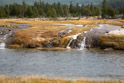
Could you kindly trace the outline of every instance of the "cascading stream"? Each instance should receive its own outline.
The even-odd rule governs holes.
[[[86,49],[86,37],[83,37],[83,39],[81,43],[80,42],[80,46],[79,50],[82,50]],[[83,33],[86,34],[88,32],[86,31]]]
[[[80,46],[79,50],[82,50],[86,49],[86,37],[84,37],[83,40],[80,45],[81,47]]]
[[[6,36],[5,34],[3,38],[1,38],[0,49],[5,49],[6,46],[5,41],[7,37],[8,34],[6,34]]]
[[[78,33],[78,34],[71,36],[72,37],[67,46],[65,47],[69,49],[71,48],[70,45],[72,42],[72,41],[77,39],[77,37],[82,33]]]
[[[66,47],[66,48],[70,49],[71,47],[70,46],[73,41],[73,40],[77,40],[77,37],[81,34],[83,33],[79,33],[75,35],[72,35],[70,40]],[[70,24],[66,24],[66,26],[70,26],[72,30],[73,26],[74,27],[80,28],[84,26],[82,25],[76,25]],[[87,28],[86,26],[85,28]],[[86,31],[85,33],[87,33]],[[83,47],[82,45],[81,47]],[[85,47],[85,46],[84,45],[84,47]]]
[[[74,39],[71,39],[66,47],[68,49],[72,48],[70,46],[70,45],[73,40]]]
[[[5,45],[6,47],[5,43],[0,43],[0,49],[5,49]]]

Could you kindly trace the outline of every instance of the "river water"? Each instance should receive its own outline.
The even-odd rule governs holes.
[[[106,52],[100,51],[102,52],[78,51],[73,51],[69,50],[65,51],[49,51],[31,50],[19,50],[7,49],[3,49],[5,50],[0,50],[0,74],[2,75],[15,77],[16,76],[31,76],[29,75],[38,76],[42,76],[50,78],[56,78],[75,79],[79,78],[96,79],[94,80],[103,79],[120,80],[124,80],[124,52]]]

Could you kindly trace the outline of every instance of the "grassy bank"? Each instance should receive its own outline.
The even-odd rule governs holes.
[[[3,26],[8,26],[8,24],[29,24],[30,26],[30,28],[26,29],[19,30],[15,32],[14,39],[14,44],[9,47],[14,48],[33,48],[42,47],[46,47],[48,43],[52,40],[53,40],[53,43],[54,47],[63,47],[61,48],[65,47],[71,38],[71,36],[72,36],[78,33],[83,33],[80,35],[83,35],[84,31],[89,31],[91,28],[96,27],[100,24],[109,24],[123,26],[124,24],[124,23],[114,23],[117,21],[109,22],[109,20],[105,19],[100,19],[102,20],[96,19],[89,19],[73,20],[57,21],[51,21],[53,20],[49,21],[50,20],[43,21],[37,18],[38,19],[1,19],[0,25],[2,26],[5,25]],[[69,26],[61,25],[62,24],[68,24],[83,25],[83,26],[79,28],[80,27],[73,27],[70,32],[61,37],[58,37],[58,33],[61,31],[66,29],[70,27]],[[123,21],[122,19],[121,22]],[[120,21],[119,19],[118,21]]]
[[[68,37],[74,35],[78,33],[82,33],[82,35],[84,31],[87,31],[94,27],[98,26],[99,25],[95,23],[97,22],[98,23],[105,22],[102,20],[93,20],[89,19],[77,20],[59,21],[44,21],[37,19],[32,19],[34,20],[30,19],[26,20],[20,19],[2,19],[2,21],[6,21],[7,23],[22,24],[29,24],[30,26],[30,28],[16,31],[14,37],[14,45],[12,45],[9,47],[16,48],[25,47],[32,48],[41,47],[45,47],[50,41],[50,40],[54,39],[53,44],[56,47],[62,47],[62,48],[66,46],[70,39],[70,37]],[[58,33],[61,31],[67,29],[65,28],[69,28],[69,26],[61,25],[62,24],[70,24],[83,25],[83,27],[73,27],[71,32],[66,34],[62,37],[58,37]],[[87,26],[87,28],[84,27]]]
[[[36,77],[22,77],[14,78],[2,77],[1,75],[0,79],[0,83],[124,83],[120,81],[111,81],[113,80],[109,81],[96,81],[88,80],[84,80],[82,79],[73,81],[71,80],[55,79],[51,79]]]
[[[107,48],[112,48],[116,50],[124,50],[124,35],[100,35],[99,40],[99,46],[104,49]]]

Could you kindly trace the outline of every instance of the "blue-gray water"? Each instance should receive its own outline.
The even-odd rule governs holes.
[[[3,49],[5,50],[0,50],[0,75],[11,76],[28,76],[32,75],[49,77],[56,78],[64,78],[69,79],[80,78],[99,79],[113,79],[124,80],[124,52],[101,52],[77,51],[48,51],[30,50],[21,50]]]

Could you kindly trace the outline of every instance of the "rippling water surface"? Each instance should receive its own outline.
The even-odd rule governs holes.
[[[51,78],[62,78],[73,79],[80,78],[99,79],[115,79],[124,80],[124,52],[101,52],[77,51],[48,51],[30,50],[16,50],[6,49],[4,50],[0,50],[0,73],[1,75],[10,76],[31,76],[29,75],[43,76]]]

